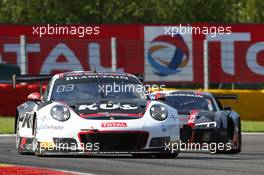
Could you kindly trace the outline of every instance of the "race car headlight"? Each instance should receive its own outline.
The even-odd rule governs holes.
[[[61,121],[65,121],[69,119],[70,117],[70,113],[69,109],[61,105],[57,105],[53,107],[52,107],[50,112],[52,117],[57,120]]]
[[[167,118],[168,112],[165,106],[157,104],[153,105],[150,109],[150,113],[153,118],[160,121],[165,120]]]

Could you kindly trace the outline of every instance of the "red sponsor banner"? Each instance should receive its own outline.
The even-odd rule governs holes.
[[[145,73],[144,61],[146,58],[144,54],[148,52],[148,48],[145,47],[145,43],[152,42],[151,40],[145,41],[144,25],[90,25],[83,26],[89,29],[89,34],[83,36],[75,33],[71,34],[62,34],[58,34],[59,27],[77,28],[82,26],[75,26],[71,25],[65,26],[60,26],[41,25],[37,26],[0,26],[0,48],[1,60],[7,63],[11,63],[19,65],[24,64],[21,60],[20,47],[20,35],[25,35],[27,48],[26,51],[27,56],[26,65],[28,74],[51,74],[63,71],[80,70],[93,70],[95,67],[97,71],[111,71],[111,59],[112,55],[111,46],[111,38],[116,37],[117,66],[117,71],[124,72],[141,74]],[[179,79],[172,78],[171,82],[203,83],[202,66],[202,60],[203,54],[201,42],[191,42],[197,40],[196,36],[188,35],[191,40],[184,43],[188,45],[188,51],[192,57],[191,76],[187,70],[187,74],[183,71],[183,77],[179,76]],[[157,26],[162,29],[158,35],[165,35],[165,25],[159,25]],[[149,66],[150,74],[153,74],[154,67]],[[160,79],[163,80],[170,79],[170,76],[165,79],[161,77]],[[158,27],[155,25],[148,25],[153,28]],[[185,76],[192,77],[187,80],[184,76]],[[198,54],[193,54],[194,51]],[[148,81],[152,81],[150,78]]]
[[[208,43],[209,47],[209,73],[210,83],[260,83],[264,82],[264,35],[261,33],[264,29],[264,24],[233,24],[229,25],[232,29],[232,33],[227,35],[218,35],[214,38],[210,38]]]
[[[27,48],[26,50],[27,56],[26,66],[28,67],[27,73],[32,74],[46,74],[64,71],[75,70],[93,70],[95,66],[98,71],[111,71],[111,38],[116,37],[117,66],[119,71],[122,71],[134,73],[143,72],[144,56],[141,27],[140,25],[105,25],[101,26],[84,26],[87,27],[96,28],[98,32],[97,32],[81,37],[77,34],[54,34],[46,35],[42,34],[40,38],[40,30],[38,33],[33,35],[35,28],[44,26],[0,26],[0,47],[1,61],[21,65],[20,44],[20,35],[25,35]],[[78,29],[79,26],[68,26],[70,29],[74,27]],[[52,28],[58,27],[57,25]]]
[[[183,34],[171,36],[174,28],[181,26],[177,24],[165,25],[145,25],[141,24],[125,25],[87,25],[83,26],[73,25],[60,26],[68,32],[62,34],[57,31],[59,26],[49,26],[45,25],[33,26],[11,25],[0,25],[0,62],[22,65],[20,50],[20,35],[26,35],[26,48],[27,58],[25,64],[27,68],[27,73],[32,74],[46,74],[72,70],[93,70],[95,66],[98,71],[111,71],[111,59],[112,55],[111,46],[111,38],[115,37],[116,41],[117,70],[120,72],[137,73],[144,73],[146,80],[150,82],[171,83],[203,83],[204,73],[204,49],[203,41],[206,37],[208,41],[209,67],[209,83],[260,83],[264,82],[264,36],[262,32],[264,29],[264,24],[223,24],[214,25],[198,24],[184,25]],[[4,85],[0,87],[1,98],[6,100],[1,102],[2,106],[0,113],[2,115],[14,115],[16,106],[27,100],[25,99],[30,92],[38,91],[38,87],[22,86],[15,90],[8,86]],[[178,57],[183,59],[179,61],[176,59],[178,66],[173,65],[171,59]],[[161,64],[156,64],[158,60]],[[15,94],[20,94],[18,98]]]
[[[51,26],[46,25],[32,26],[4,25],[0,26],[0,62],[11,63],[21,65],[20,42],[20,35],[26,35],[26,47],[27,59],[25,63],[29,74],[46,74],[72,70],[93,70],[94,66],[98,71],[111,71],[111,38],[116,37],[117,67],[118,72],[141,73],[145,73],[145,77],[147,81],[156,81],[168,83],[203,83],[203,54],[204,50],[203,43],[203,39],[207,37],[209,49],[209,83],[259,83],[264,81],[264,35],[261,33],[264,28],[263,24],[243,24],[221,25],[200,24],[195,24],[189,25],[184,29],[185,34],[175,35],[173,39],[169,39],[170,33],[166,33],[167,27],[180,27],[176,24],[170,25],[142,25],[137,24],[129,25],[93,25],[77,26],[79,25]],[[68,27],[67,34],[58,34],[59,27]],[[177,66],[172,64],[171,59],[175,58],[181,56],[183,61],[175,59]],[[231,33],[214,34],[216,30],[223,32],[231,31]],[[181,54],[182,45],[185,48]],[[202,32],[196,33],[199,28]],[[211,38],[207,33],[211,33]],[[160,66],[156,63],[162,63]]]

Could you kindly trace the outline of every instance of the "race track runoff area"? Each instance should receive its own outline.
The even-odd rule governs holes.
[[[16,152],[15,145],[15,136],[0,136],[0,164],[9,164],[29,166],[35,166],[41,168],[48,168],[58,170],[66,170],[66,173],[76,172],[87,174],[124,174],[129,175],[142,174],[146,175],[161,174],[167,175],[180,173],[182,175],[186,175],[195,174],[199,175],[204,174],[210,174],[219,175],[226,174],[239,175],[243,174],[247,175],[256,174],[263,175],[264,171],[263,167],[264,163],[264,134],[242,134],[242,140],[243,148],[241,153],[236,155],[228,155],[220,154],[214,155],[207,153],[180,153],[178,157],[174,159],[135,158],[129,155],[105,156],[87,156],[63,157],[59,156],[55,157],[39,157],[32,155],[20,155]]]

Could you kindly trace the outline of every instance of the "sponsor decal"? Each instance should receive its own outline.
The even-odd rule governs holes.
[[[22,127],[32,128],[32,120],[31,113],[30,112],[26,112],[24,117],[23,120]]]
[[[50,125],[42,125],[38,127],[38,129],[47,130],[63,130],[64,126]]]
[[[103,103],[101,104],[95,103],[87,105],[80,105],[78,109],[78,110],[82,111],[83,110],[100,110],[98,109],[109,110],[119,109],[128,110],[137,109],[138,107],[137,105],[131,104],[122,104],[122,105],[119,103]]]
[[[162,131],[163,132],[167,132],[165,131],[170,130],[175,128],[179,125],[174,125],[168,124],[170,125],[162,125],[160,126]]]
[[[184,94],[185,93],[182,94],[178,93],[170,94],[172,93],[168,94],[165,94],[165,96],[185,96],[199,98],[203,98],[203,95],[195,94],[186,94],[188,93]]]
[[[161,127],[162,132],[165,132],[166,130],[166,126],[164,125],[159,126]]]
[[[169,130],[177,127],[179,125],[167,125],[168,126],[166,126],[168,130],[169,128]]]
[[[105,123],[101,123],[101,127],[127,127],[127,123],[125,122],[103,122]]]
[[[172,37],[168,35],[164,35],[164,26],[155,26],[153,27],[144,27],[145,52],[145,81],[193,81],[193,73],[192,46],[192,34],[177,34]],[[191,28],[190,26],[185,28]]]
[[[94,79],[99,77],[100,78],[105,78],[118,79],[122,80],[123,79],[128,80],[129,77],[120,75],[98,75],[100,76],[96,75],[82,75],[80,76],[69,76],[65,77],[66,81],[72,80],[76,80],[89,79],[93,78]]]
[[[30,138],[22,137],[20,139],[19,148],[22,150],[29,150],[33,149],[33,143],[32,145],[33,139],[34,138]]]

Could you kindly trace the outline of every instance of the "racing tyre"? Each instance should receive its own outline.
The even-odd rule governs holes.
[[[19,123],[18,116],[16,116],[15,121],[15,126],[16,140],[16,146],[18,154],[23,154],[23,151],[21,147],[21,137],[19,135]]]
[[[230,151],[227,151],[227,153],[232,154],[237,154],[241,152],[242,143],[241,130],[241,122],[239,119],[239,122],[237,130],[238,131],[237,133],[238,135],[235,141],[235,145],[234,143],[235,149],[231,149]]]
[[[217,149],[216,154],[237,154],[241,152],[242,143],[241,130],[241,122],[239,118],[239,123],[237,127],[238,128],[233,128],[235,129],[234,130],[236,129],[237,130],[237,137],[235,138],[228,138],[227,144],[228,143],[232,142],[231,143],[233,142],[234,139],[234,144],[231,145],[232,149],[230,150],[220,150],[222,151],[218,150]]]

